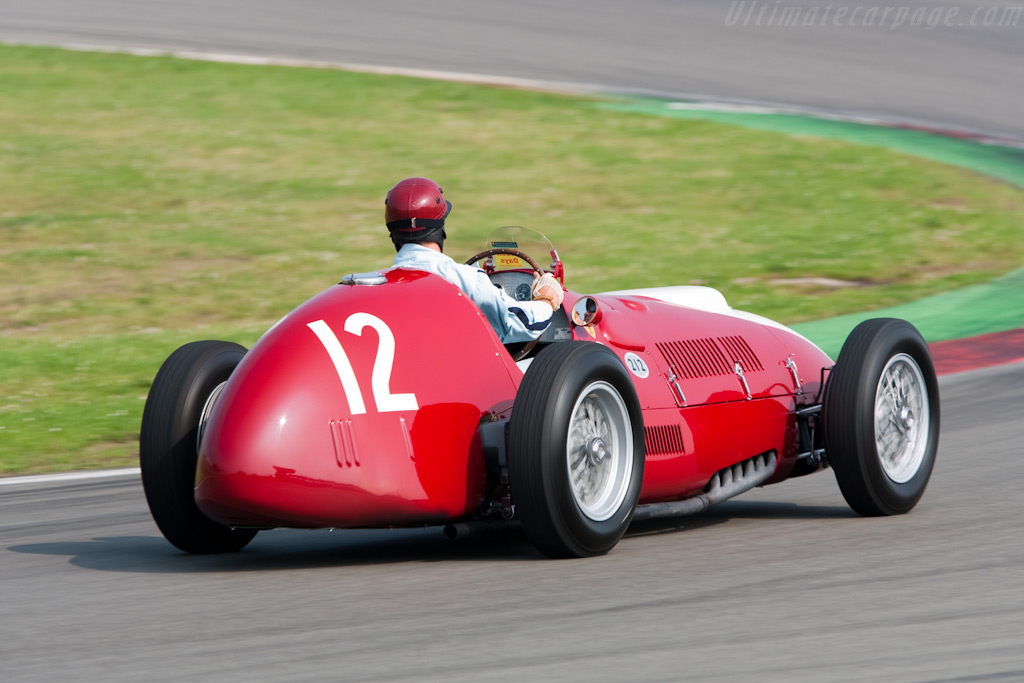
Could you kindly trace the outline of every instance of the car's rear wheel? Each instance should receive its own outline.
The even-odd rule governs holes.
[[[140,435],[140,461],[143,485],[147,501],[156,524],[168,541],[181,550],[192,553],[219,553],[239,550],[251,541],[258,531],[250,529],[233,529],[210,520],[196,507],[194,489],[200,432],[219,391],[246,352],[245,348],[233,343],[218,341],[199,341],[183,345],[165,361],[155,378],[145,405]]]
[[[585,557],[607,553],[619,540],[630,523],[639,495],[644,469],[644,449],[642,417],[635,389],[622,363],[613,352],[599,344],[587,342],[563,342],[547,346],[532,362],[518,391],[509,429],[508,467],[513,496],[525,533],[540,551],[552,557]]]
[[[856,512],[868,516],[902,514],[913,508],[923,495],[931,474],[937,452],[940,414],[937,378],[927,346],[918,331],[908,322],[895,319],[875,319],[863,322],[850,334],[829,377],[823,409],[826,451],[845,499]]]

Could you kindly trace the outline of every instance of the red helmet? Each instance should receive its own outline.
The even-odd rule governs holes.
[[[385,218],[386,224],[394,238],[398,232],[403,241],[418,241],[438,229],[442,230],[442,239],[445,219],[453,206],[443,197],[443,191],[437,183],[427,178],[413,177],[400,181],[387,193]]]

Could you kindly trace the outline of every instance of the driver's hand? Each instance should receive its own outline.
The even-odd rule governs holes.
[[[532,292],[532,299],[536,301],[546,301],[551,305],[553,310],[557,310],[561,306],[564,295],[562,287],[555,277],[549,273],[545,273],[544,275],[534,281]]]

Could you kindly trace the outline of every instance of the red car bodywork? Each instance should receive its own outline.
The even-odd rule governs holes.
[[[368,527],[440,524],[474,517],[489,494],[481,426],[509,418],[523,374],[478,308],[459,289],[437,275],[395,268],[384,272],[384,285],[335,285],[291,312],[253,346],[226,384],[204,426],[194,493],[201,512],[228,526]],[[629,367],[643,412],[647,458],[639,504],[684,498],[702,490],[716,471],[758,454],[775,450],[779,464],[767,484],[787,478],[799,453],[796,409],[815,402],[823,371],[834,363],[812,343],[780,326],[726,309],[706,310],[672,304],[649,295],[596,294],[601,315],[591,326],[569,324],[572,338],[606,345]],[[568,311],[581,295],[567,291],[563,308]]]

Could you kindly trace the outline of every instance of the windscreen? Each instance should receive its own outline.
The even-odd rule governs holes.
[[[553,272],[558,262],[558,255],[550,241],[542,234],[531,229],[516,226],[500,227],[491,232],[486,241],[486,249],[514,249],[524,252],[533,259],[544,269]],[[489,272],[496,272],[506,270],[532,270],[531,266],[521,258],[510,254],[497,254],[487,258],[479,265]]]

